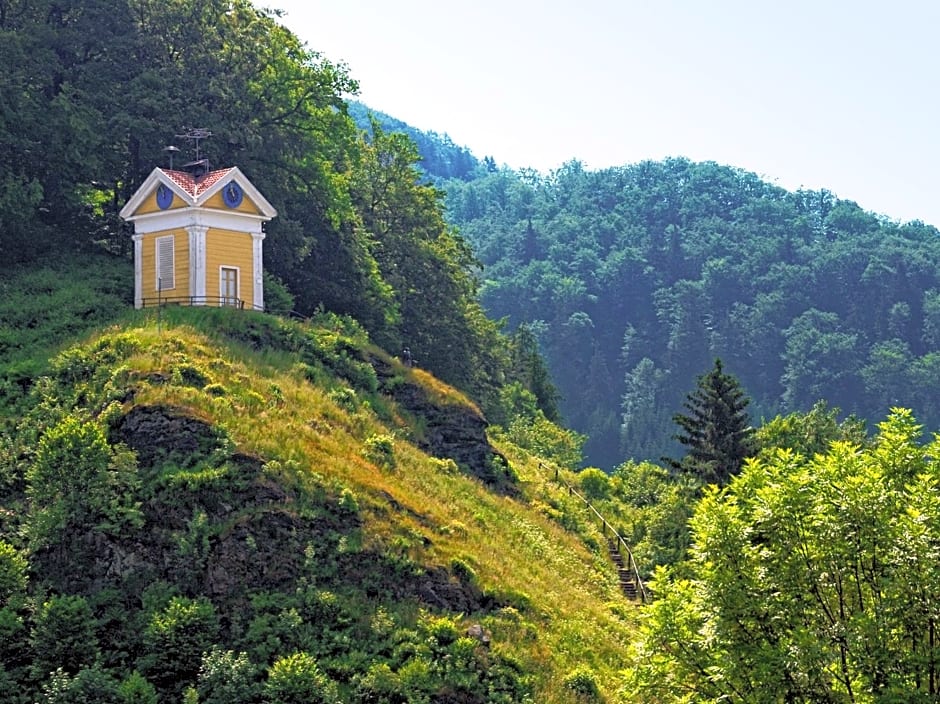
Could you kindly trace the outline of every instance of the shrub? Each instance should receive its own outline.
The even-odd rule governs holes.
[[[198,701],[202,704],[250,704],[255,701],[259,688],[256,668],[250,661],[247,654],[243,652],[236,655],[233,651],[225,651],[214,649],[203,656],[198,678],[197,692],[199,696]]]
[[[135,456],[129,452],[112,453],[100,423],[84,421],[74,416],[68,416],[46,432],[39,442],[35,458],[26,474],[28,495],[31,500],[30,517],[30,538],[41,545],[62,535],[67,528],[90,527],[100,523],[115,529],[125,522],[140,523],[140,511],[131,500],[131,494],[137,483]]]
[[[263,688],[264,702],[268,704],[338,704],[339,700],[335,684],[327,676],[322,673],[316,660],[307,653],[295,653],[279,659],[271,666]]]
[[[0,605],[10,605],[17,606],[20,599],[25,593],[27,582],[27,574],[28,564],[26,558],[10,544],[0,540]]]
[[[356,679],[356,692],[358,701],[364,704],[405,704],[409,701],[403,690],[404,689],[401,679],[386,663],[372,664],[367,672]]]
[[[394,451],[394,440],[392,436],[387,434],[374,435],[366,439],[364,448],[362,452],[363,456],[369,461],[378,466],[388,469],[393,469],[397,466]]]
[[[449,458],[442,458],[430,457],[429,461],[432,467],[436,470],[444,474],[451,475],[456,475],[460,473],[459,467],[453,459]]]
[[[564,679],[564,686],[571,691],[592,701],[600,700],[600,691],[595,678],[594,672],[588,667],[582,665],[570,672]]]
[[[75,677],[71,677],[60,668],[53,672],[43,686],[41,698],[37,704],[84,704],[93,702],[97,704],[126,704],[118,682],[111,674],[95,667],[81,670]]]
[[[172,372],[172,382],[176,385],[197,388],[203,388],[212,382],[207,373],[190,363],[180,363],[173,367]]]
[[[218,397],[226,396],[229,393],[225,386],[219,383],[211,383],[206,385],[203,389],[204,392],[211,396]]]
[[[357,395],[354,389],[347,387],[330,390],[328,397],[339,407],[351,412],[355,411],[359,403]]]
[[[162,691],[174,694],[177,699],[185,685],[194,681],[199,673],[203,653],[210,650],[218,633],[218,620],[213,605],[206,598],[192,599],[174,596],[165,608],[153,615],[144,631],[143,638],[146,652],[141,662],[143,671]]]
[[[133,671],[119,686],[119,690],[124,704],[158,704],[158,697],[155,687],[149,682],[137,671]]]
[[[479,583],[477,575],[473,568],[464,560],[454,557],[450,563],[451,571],[458,580],[466,586],[471,588],[474,592],[479,593]]]
[[[68,674],[74,674],[93,664],[98,654],[98,646],[92,610],[83,596],[53,596],[41,605],[36,615],[31,640],[33,655],[32,673],[35,678],[40,681],[58,668]]]
[[[591,467],[583,470],[577,475],[578,483],[582,491],[587,498],[593,500],[597,500],[608,499],[610,492],[610,484],[608,475],[601,470],[596,468]]]
[[[264,307],[267,312],[278,315],[284,315],[290,313],[294,308],[295,303],[293,295],[289,291],[287,287],[281,279],[267,271],[263,271],[264,301]]]

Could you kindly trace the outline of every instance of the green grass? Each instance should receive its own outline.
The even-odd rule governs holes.
[[[431,458],[413,446],[409,416],[378,391],[368,357],[378,355],[404,379],[422,386],[438,404],[470,404],[462,395],[424,372],[403,368],[371,345],[355,323],[329,316],[306,326],[259,314],[227,310],[176,308],[161,312],[132,310],[121,288],[131,288],[130,264],[101,260],[103,289],[75,281],[76,269],[50,267],[12,277],[24,289],[6,301],[1,315],[12,323],[0,355],[0,370],[7,374],[8,408],[12,408],[11,371],[24,364],[58,379],[57,402],[80,404],[88,414],[119,417],[137,406],[167,406],[209,423],[229,444],[189,463],[172,461],[141,490],[147,496],[194,506],[223,504],[237,499],[226,452],[236,451],[264,462],[262,477],[251,480],[281,486],[290,498],[292,515],[314,522],[355,516],[356,530],[326,534],[311,555],[298,592],[329,588],[343,603],[337,639],[355,631],[362,642],[323,659],[328,674],[341,679],[355,672],[388,642],[434,637],[435,629],[460,633],[477,622],[491,635],[490,653],[531,676],[536,702],[615,701],[638,611],[620,595],[599,529],[578,501],[571,499],[540,459],[500,439],[498,449],[509,459],[519,490],[516,494],[495,493],[451,462]],[[401,579],[417,574],[442,574],[478,598],[479,610],[428,616],[411,599],[394,598]],[[471,657],[459,649],[473,645],[444,639],[399,672],[373,671],[374,687],[390,682],[420,688],[429,676],[420,669],[435,657]],[[188,533],[177,535],[180,551],[261,520],[266,509],[247,507],[226,523],[212,526],[195,508]],[[49,354],[82,337],[87,341],[49,363]],[[343,570],[361,561],[358,583],[342,581]],[[19,412],[35,401],[23,391],[14,400]],[[289,609],[263,627],[273,631]],[[258,550],[275,549],[254,536]],[[283,595],[277,598],[294,605],[299,596]],[[100,326],[109,326],[90,340],[85,336]],[[82,311],[89,316],[80,323],[72,319]],[[67,280],[64,290],[56,289],[56,280]]]

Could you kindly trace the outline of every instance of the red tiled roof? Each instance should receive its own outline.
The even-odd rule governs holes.
[[[209,172],[199,180],[195,180],[189,172],[165,169],[161,169],[161,171],[187,192],[190,196],[196,197],[231,172],[234,168],[227,168]]]

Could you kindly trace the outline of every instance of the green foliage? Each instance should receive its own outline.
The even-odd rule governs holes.
[[[7,542],[0,540],[0,606],[17,608],[21,603],[26,594],[28,561],[23,554]]]
[[[650,576],[657,566],[674,565],[684,559],[691,540],[687,524],[698,496],[698,482],[684,476],[674,476],[661,467],[648,463],[626,462],[616,468],[611,478],[611,490],[618,500],[632,509],[629,521],[629,530],[623,530],[622,535],[631,547],[638,562],[646,577]]]
[[[400,133],[386,133],[375,119],[362,145],[351,186],[351,195],[365,230],[369,233],[381,278],[388,284],[394,304],[394,317],[383,327],[368,326],[377,342],[391,350],[409,347],[416,361],[441,379],[463,389],[484,402],[493,399],[500,385],[492,380],[507,368],[504,354],[505,342],[498,336],[498,326],[485,318],[476,300],[477,284],[471,272],[478,266],[467,243],[444,222],[441,192],[425,183],[416,167],[418,153],[412,140]]]
[[[263,687],[263,701],[267,704],[336,704],[339,700],[335,684],[323,674],[316,660],[306,653],[295,653],[278,659],[268,671],[268,678]]]
[[[152,615],[143,632],[145,653],[140,663],[142,672],[160,691],[179,694],[185,685],[195,682],[201,668],[203,653],[209,652],[218,635],[219,624],[215,610],[211,602],[204,598],[190,599],[182,597],[172,597],[166,607]]]
[[[255,701],[260,688],[257,669],[250,661],[246,653],[237,654],[232,651],[224,651],[213,649],[203,655],[198,677],[197,690],[201,704],[250,704]]]
[[[762,455],[772,455],[775,449],[791,449],[807,457],[825,453],[833,442],[840,441],[863,445],[867,439],[863,422],[853,417],[838,422],[839,409],[831,408],[823,401],[818,401],[808,413],[795,413],[784,416],[778,416],[760,426],[755,432],[754,440]]]
[[[42,679],[58,669],[68,675],[73,675],[93,664],[99,652],[93,615],[85,597],[65,595],[52,597],[42,603],[37,612],[31,635],[31,647],[33,655],[32,672],[35,679]]]
[[[394,439],[391,435],[385,434],[371,436],[365,440],[362,453],[365,458],[374,464],[385,469],[394,469],[396,465]]]
[[[699,378],[697,388],[690,393],[684,405],[690,415],[678,414],[673,418],[682,431],[675,438],[689,449],[681,461],[667,460],[673,468],[696,476],[704,482],[724,483],[739,471],[746,457],[751,454],[753,444],[750,438],[753,432],[745,409],[750,401],[745,395],[736,378],[724,372],[721,361],[716,359],[712,370]]]
[[[268,271],[264,271],[263,277],[264,307],[266,312],[277,315],[288,315],[295,309],[295,298],[290,292],[285,283],[278,277]]]
[[[581,698],[587,701],[600,701],[600,692],[593,673],[588,666],[581,666],[565,676],[564,681],[565,687],[573,692]]]
[[[130,262],[125,259],[89,253],[79,257],[45,257],[41,265],[9,267],[0,288],[0,320],[4,321],[0,334],[0,378],[15,371],[17,363],[25,368],[35,365],[44,367],[50,350],[54,350],[66,340],[81,335],[126,316],[131,301],[132,289],[127,286],[133,271]]]
[[[43,686],[42,695],[38,704],[84,704],[91,702],[98,704],[129,704],[123,695],[118,681],[109,673],[95,667],[81,670],[73,678],[60,668],[53,672]]]
[[[125,679],[120,683],[119,688],[123,704],[158,704],[158,696],[155,687],[143,677],[140,673],[135,670]]]
[[[498,704],[525,701],[530,692],[529,684],[514,662],[488,651],[479,641],[464,634],[457,618],[446,616],[435,616],[424,613],[418,620],[417,631],[399,630],[395,635],[398,644],[393,655],[393,662],[375,664],[357,680],[357,692],[362,702],[383,702],[390,704],[401,702],[426,702],[439,701],[448,697],[463,697],[471,701],[483,701]]]
[[[534,325],[560,396],[559,409],[572,428],[591,437],[585,446],[586,462],[607,469],[627,458],[650,459],[676,454],[671,417],[698,372],[719,356],[749,390],[756,416],[807,412],[821,397],[860,418],[880,418],[891,405],[912,405],[931,427],[940,419],[936,376],[912,372],[937,350],[940,239],[935,228],[916,222],[902,224],[871,214],[825,190],[788,192],[750,173],[712,163],[676,158],[591,171],[575,160],[548,174],[496,169],[446,181],[448,218],[472,244],[486,271],[480,295],[487,313],[514,326]]]
[[[30,537],[37,546],[62,536],[65,532],[96,527],[113,531],[140,523],[140,511],[128,494],[136,484],[136,461],[128,452],[113,452],[99,423],[69,415],[43,435],[36,450],[36,457],[26,473],[27,492],[31,502]]]
[[[511,442],[535,455],[555,463],[562,467],[574,470],[581,464],[582,453],[585,437],[571,430],[566,429],[550,421],[539,411],[534,418],[518,417],[512,421],[506,432],[506,438]]]
[[[708,489],[692,518],[693,543],[686,578],[660,570],[652,587],[661,598],[652,605],[644,621],[637,668],[632,679],[634,696],[661,701],[715,700],[734,696],[753,701],[908,701],[932,698],[938,657],[931,606],[937,591],[936,529],[939,444],[917,445],[922,430],[908,410],[895,409],[867,447],[836,440],[825,453],[809,457],[781,448],[750,461],[725,490]]]
[[[596,468],[587,468],[580,471],[577,476],[577,480],[584,496],[591,500],[599,500],[608,498],[610,491],[608,476],[602,471]]]

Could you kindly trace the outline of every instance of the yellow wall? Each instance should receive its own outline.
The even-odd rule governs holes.
[[[253,260],[252,236],[248,233],[216,229],[209,229],[206,238],[206,295],[212,300],[220,295],[220,266],[239,268],[239,296],[247,309],[254,305],[253,294],[253,285],[254,273],[252,269]]]
[[[142,242],[142,297],[149,300],[157,298],[156,255],[156,239],[168,235],[174,235],[174,255],[175,287],[169,290],[165,281],[163,285],[162,296],[166,298],[189,297],[189,237],[185,230],[171,230],[144,235]]]
[[[156,187],[153,192],[147,197],[139,208],[135,211],[135,215],[147,214],[155,212],[161,211],[156,200]],[[186,204],[174,193],[172,203],[167,210],[171,210],[185,207]]]
[[[252,214],[260,214],[259,208],[253,204],[247,196],[242,199],[242,203],[236,208],[231,208],[225,204],[221,190],[204,203],[204,207],[225,211],[242,212]]]
[[[202,206],[223,211],[241,212],[255,215],[260,214],[260,210],[247,196],[243,198],[242,202],[239,207],[232,209],[225,204],[221,190],[205,202]],[[156,187],[153,191],[133,214],[137,215],[148,214],[161,211],[156,201]],[[165,210],[172,210],[184,207],[187,207],[186,203],[174,193],[172,204]]]

